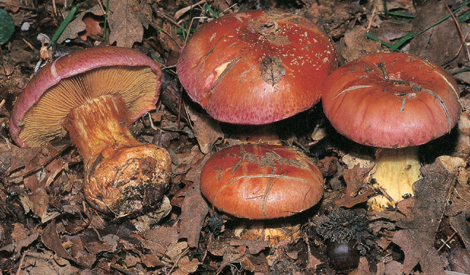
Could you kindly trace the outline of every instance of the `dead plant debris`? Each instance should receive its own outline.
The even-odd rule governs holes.
[[[359,213],[368,236],[359,238],[362,249],[357,267],[348,273],[374,275],[397,274],[447,274],[451,272],[470,273],[470,191],[468,162],[470,151],[470,83],[469,56],[470,10],[468,2],[457,0],[400,1],[270,0],[234,0],[76,1],[69,7],[62,1],[27,1],[9,0],[0,2],[0,8],[6,10],[15,24],[15,34],[0,48],[0,274],[338,274],[329,261],[326,241],[317,231],[323,216],[336,211]],[[370,212],[365,203],[369,197],[381,192],[372,187],[370,175],[375,163],[367,157],[367,149],[344,139],[332,129],[319,106],[276,125],[285,144],[301,150],[317,163],[325,179],[325,194],[321,202],[310,210],[293,217],[255,226],[261,237],[275,225],[293,233],[279,243],[259,237],[239,237],[240,224],[245,222],[220,212],[209,204],[200,191],[200,172],[210,155],[230,144],[240,143],[233,136],[229,125],[220,125],[189,99],[181,87],[175,67],[181,49],[194,32],[204,24],[227,14],[259,8],[280,8],[304,16],[325,30],[334,42],[340,65],[370,53],[393,50],[409,53],[432,60],[454,75],[460,85],[462,113],[458,126],[448,134],[446,143],[437,139],[432,146],[422,148],[423,178],[414,184],[415,195],[398,203],[396,207],[380,212]],[[168,150],[172,159],[172,178],[160,208],[154,211],[117,220],[97,212],[88,205],[82,193],[84,173],[83,163],[67,137],[38,148],[18,148],[9,137],[9,122],[16,99],[28,81],[44,64],[78,49],[109,45],[135,48],[162,63],[164,73],[161,96],[156,109],[134,123],[132,132],[140,141],[159,145]],[[48,40],[57,38],[46,51]],[[343,221],[341,226],[348,226],[350,222]]]

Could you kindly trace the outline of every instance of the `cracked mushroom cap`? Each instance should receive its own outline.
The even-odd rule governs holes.
[[[184,47],[177,64],[177,69],[180,81],[193,101],[199,103],[213,118],[226,123],[257,125],[266,124],[292,116],[313,106],[321,97],[321,88],[326,78],[337,66],[334,48],[328,36],[318,27],[303,17],[277,10],[258,10],[242,12],[224,16],[205,25],[195,33]]]
[[[107,94],[120,94],[126,103],[132,122],[148,111],[154,109],[159,96],[159,90],[161,83],[161,71],[158,63],[142,53],[133,49],[114,47],[97,47],[78,51],[58,59],[41,69],[27,85],[16,101],[10,121],[10,135],[17,144],[23,147],[38,147],[55,138],[65,135],[63,124],[66,117],[72,109],[80,105],[88,99]]]
[[[201,174],[201,191],[211,204],[220,210],[236,217],[251,219],[271,219],[290,216],[308,209],[318,203],[322,196],[324,183],[322,175],[318,168],[308,157],[297,151],[288,147],[264,144],[249,144],[233,146],[224,149],[212,155],[203,168]]]
[[[333,126],[339,133],[360,144],[384,148],[399,148],[423,144],[450,132],[458,121],[461,109],[459,102],[459,89],[454,79],[437,65],[414,56],[406,54],[389,52],[369,55],[342,66],[328,77],[324,87],[324,92],[322,100],[324,112]]]

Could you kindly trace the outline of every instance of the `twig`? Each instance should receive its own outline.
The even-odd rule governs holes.
[[[53,160],[62,154],[62,152],[69,146],[66,146],[55,154],[50,157],[41,165],[37,165],[37,166],[32,168],[27,171],[9,178],[8,180],[11,181],[20,177],[28,176],[42,168],[46,166]]]
[[[443,205],[444,210],[443,210],[441,215],[439,219],[439,221],[435,230],[435,233],[437,233],[441,223],[443,219],[444,213],[445,215],[445,210],[447,203],[450,199],[453,193],[452,192],[453,189],[456,182],[457,176],[455,173],[453,176],[453,178],[448,187],[448,189],[446,198],[444,202],[444,207]]]
[[[187,248],[179,255],[178,256],[174,262],[173,266],[172,267],[168,273],[169,274],[171,274],[174,269],[178,264],[181,258],[187,254],[189,250],[189,248]]]
[[[457,232],[455,232],[450,236],[449,236],[445,242],[439,247],[437,251],[439,252],[451,239],[455,236]]]
[[[17,270],[16,275],[21,275],[22,267],[24,260],[25,257],[28,252],[27,252],[23,253],[23,254],[19,263],[18,269]]]
[[[202,0],[192,5],[186,7],[177,11],[174,16],[175,20],[176,19],[180,18],[183,14],[190,10],[195,6],[197,6],[201,4],[206,2],[206,0]]]
[[[465,40],[466,36],[464,36],[459,23],[451,9],[449,7],[446,1],[444,0],[445,5],[453,19],[456,26],[463,46],[465,46],[465,47],[467,53],[467,57],[469,61],[470,59],[470,50],[466,46],[466,42]],[[462,48],[460,48],[456,55],[457,56],[461,49]]]
[[[169,22],[175,25],[179,28],[181,28],[181,25],[175,21],[170,16],[165,13],[161,11],[157,11],[159,10],[156,11],[157,15],[161,16],[168,20]]]

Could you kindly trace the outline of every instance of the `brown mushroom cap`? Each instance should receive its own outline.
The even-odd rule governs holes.
[[[290,216],[303,211],[315,205],[321,198],[323,194],[323,178],[321,173],[313,162],[301,153],[288,147],[263,144],[250,144],[228,147],[212,155],[203,168],[201,174],[201,190],[203,195],[217,208],[224,212],[237,217],[252,219],[269,219]]]
[[[211,116],[220,121],[237,124],[250,124],[254,125],[267,124],[289,117],[309,108],[320,100],[321,88],[326,78],[337,66],[334,49],[327,35],[318,27],[303,17],[277,10],[258,10],[242,12],[224,16],[205,25],[195,33],[184,47],[177,64],[179,79],[191,98],[202,106]]]
[[[458,86],[453,78],[437,65],[414,56],[400,53],[378,53],[369,55],[342,66],[329,76],[325,84],[322,102],[324,111],[333,126],[339,133],[356,142],[366,145],[385,148],[398,148],[424,144],[451,131],[459,119],[460,110]]]
[[[10,133],[13,140],[22,147],[37,147],[56,137],[63,135],[65,131],[62,126],[66,117],[72,109],[80,105],[88,99],[106,94],[120,93],[126,103],[132,122],[146,112],[155,108],[155,104],[158,99],[161,82],[161,71],[158,64],[150,58],[138,51],[129,48],[109,47],[96,47],[75,52],[67,56],[59,58],[39,71],[28,84],[16,101],[10,121]]]

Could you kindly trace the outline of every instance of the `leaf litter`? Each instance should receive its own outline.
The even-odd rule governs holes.
[[[369,1],[350,3],[330,0],[278,2],[273,0],[241,1],[218,0],[201,2],[191,7],[192,1],[111,1],[108,10],[106,1],[100,3],[92,1],[83,5],[51,49],[56,57],[68,53],[71,49],[102,45],[133,47],[159,60],[165,67],[161,100],[156,110],[134,123],[133,133],[141,139],[164,147],[171,153],[173,177],[162,208],[157,211],[122,220],[113,220],[96,212],[88,206],[81,192],[83,185],[83,166],[76,151],[70,147],[66,138],[40,148],[17,148],[8,137],[8,122],[14,102],[41,59],[40,51],[42,44],[36,38],[40,32],[52,36],[67,13],[61,1],[34,4],[12,0],[0,4],[13,18],[17,28],[14,36],[2,49],[0,72],[0,267],[1,273],[102,274],[333,274],[337,272],[329,264],[324,240],[316,233],[314,219],[339,208],[366,211],[365,201],[380,190],[373,189],[369,177],[373,164],[365,167],[363,161],[351,160],[351,152],[364,150],[330,130],[318,107],[291,120],[282,129],[289,129],[287,144],[301,148],[318,163],[326,179],[325,196],[319,205],[295,218],[300,227],[300,235],[274,246],[263,240],[247,240],[235,236],[236,227],[241,221],[218,212],[209,205],[199,192],[201,168],[212,153],[233,139],[183,93],[174,69],[181,47],[195,29],[216,18],[208,9],[219,15],[262,7],[276,7],[294,11],[308,18],[325,29],[335,42],[339,62],[343,64],[369,53],[388,50],[394,44],[399,45],[398,50],[430,59],[453,73],[462,86],[461,103],[463,110],[458,127],[447,136],[451,141],[436,141],[435,144],[453,144],[436,152],[431,146],[423,148],[423,179],[414,184],[415,196],[399,202],[396,208],[377,213],[368,212],[369,227],[374,236],[374,246],[360,259],[358,267],[349,274],[444,274],[449,271],[470,273],[470,189],[467,164],[470,152],[469,91],[468,48],[468,4],[461,1],[387,1],[385,7],[381,1]],[[440,24],[433,25],[454,10],[464,7]],[[409,33],[417,34],[430,26],[429,30],[402,43]],[[326,133],[317,139],[313,135],[319,129]],[[108,21],[104,24],[106,9]]]

